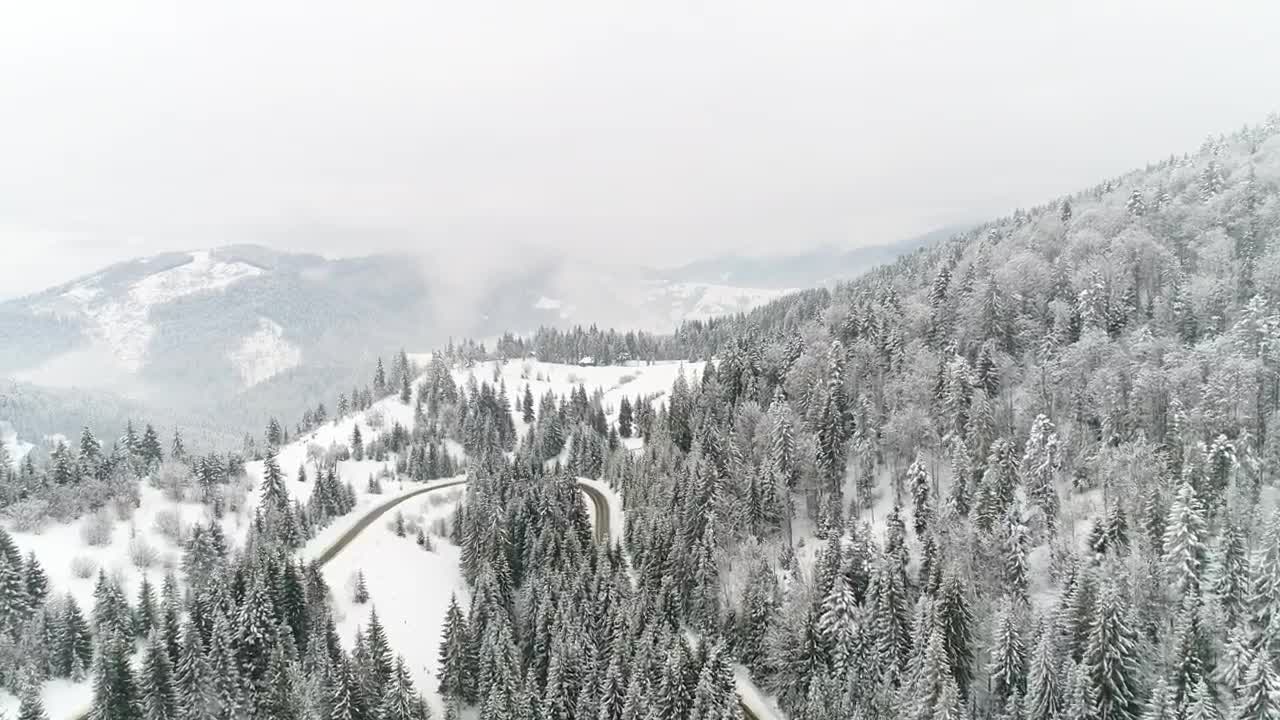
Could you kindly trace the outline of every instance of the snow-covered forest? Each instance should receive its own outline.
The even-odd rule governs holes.
[[[418,720],[439,715],[497,720],[731,720],[738,717],[1053,720],[1273,720],[1280,716],[1280,116],[1180,155],[928,246],[851,283],[792,294],[741,316],[687,323],[670,336],[591,328],[454,344],[416,362],[406,352],[375,368],[368,387],[333,389],[332,402],[250,433],[235,453],[196,454],[142,422],[107,444],[87,432],[44,459],[0,463],[0,682],[24,720],[46,717],[44,704],[79,693],[97,720],[255,718]],[[414,552],[439,553],[440,588],[455,596],[430,617],[377,601],[398,588],[376,556],[343,556],[358,571],[352,588],[337,586],[323,564],[360,533],[386,533]],[[139,511],[157,528],[128,532],[174,549],[169,563],[135,556],[131,573],[46,562],[58,533],[75,526],[91,546]],[[466,486],[459,503],[427,525],[394,502],[445,477]],[[583,497],[582,477],[612,489],[603,506]],[[192,510],[163,526],[151,502]],[[358,634],[343,638],[344,613],[359,605]],[[456,585],[442,568],[456,557]]]

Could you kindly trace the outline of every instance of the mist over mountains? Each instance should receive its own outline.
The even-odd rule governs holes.
[[[117,432],[127,418],[144,417],[164,426],[181,426],[196,443],[234,445],[243,427],[258,427],[269,415],[292,420],[340,388],[365,384],[378,357],[389,357],[400,349],[424,351],[447,343],[450,337],[490,338],[504,332],[529,332],[541,326],[601,325],[667,332],[684,322],[743,312],[798,289],[845,279],[947,234],[941,231],[895,244],[846,250],[825,249],[769,259],[727,255],[666,269],[611,265],[560,255],[530,255],[497,269],[478,263],[455,267],[429,258],[393,253],[334,259],[246,244],[141,257],[0,305],[0,420],[9,423],[19,438],[30,440],[89,426],[102,433]]]

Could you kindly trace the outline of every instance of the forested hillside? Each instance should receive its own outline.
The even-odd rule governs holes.
[[[686,325],[676,336],[647,338],[593,329],[507,345],[503,353],[530,349],[678,357],[716,356],[698,378],[679,378],[669,394],[610,409],[608,435],[642,435],[639,453],[599,441],[604,475],[625,497],[627,552],[637,581],[633,592],[616,558],[587,564],[538,539],[547,520],[528,511],[559,507],[529,488],[561,446],[542,443],[543,414],[508,463],[492,452],[483,473],[501,478],[469,496],[460,540],[476,590],[471,618],[449,618],[482,648],[478,667],[480,693],[443,681],[441,691],[485,708],[535,706],[535,717],[731,717],[731,658],[740,662],[796,718],[1275,718],[1280,710],[1280,515],[1276,506],[1280,447],[1280,117],[1135,172],[982,226],[836,289],[793,296],[734,319]],[[495,657],[519,657],[514,670],[494,675]],[[633,408],[652,403],[657,412],[633,423]],[[546,562],[560,563],[568,575],[546,577]],[[574,423],[585,438],[592,424],[587,413]]]

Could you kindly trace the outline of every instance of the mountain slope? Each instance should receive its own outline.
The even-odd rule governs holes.
[[[413,349],[442,345],[449,336],[492,337],[504,331],[529,332],[543,326],[610,325],[665,332],[687,321],[741,313],[786,294],[791,283],[813,282],[816,272],[846,276],[867,270],[871,263],[918,244],[917,239],[901,245],[842,252],[831,250],[766,260],[723,257],[670,270],[610,266],[558,255],[531,256],[516,272],[469,272],[432,264],[434,259],[387,254],[343,259],[280,252],[249,245],[164,254],[128,261],[30,296],[0,303],[0,376],[9,378],[0,419],[10,421],[24,439],[75,431],[86,422],[100,432],[115,432],[129,416],[160,414],[221,444],[245,427],[258,427],[269,415],[289,419],[331,397],[333,389],[365,384],[376,357],[389,355],[402,347]]]

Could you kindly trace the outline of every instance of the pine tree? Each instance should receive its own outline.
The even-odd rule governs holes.
[[[142,438],[140,444],[139,452],[141,457],[144,461],[147,469],[151,469],[159,465],[163,460],[163,453],[160,441],[157,433],[151,424],[147,424]]]
[[[1003,707],[1009,700],[1020,697],[1025,692],[1026,680],[1026,657],[1025,648],[1018,623],[1015,601],[1006,596],[1002,602],[993,621],[993,632],[990,667],[992,695],[998,707]]]
[[[146,649],[140,678],[142,707],[144,720],[173,720],[178,717],[178,706],[173,674],[167,649],[162,642],[157,632],[152,632]]]
[[[379,697],[391,679],[394,667],[390,647],[383,627],[377,615],[376,608],[371,608],[368,626],[367,644],[374,684],[377,689]]]
[[[194,620],[189,620],[183,627],[179,659],[174,672],[174,691],[184,720],[212,720],[220,715],[219,695],[214,691],[213,670],[205,653],[199,630]]]
[[[1186,711],[1186,720],[1222,720],[1222,716],[1217,705],[1217,702],[1206,680],[1202,678],[1198,684],[1193,688]]]
[[[469,699],[474,680],[471,676],[468,658],[469,651],[468,644],[470,634],[467,621],[460,608],[455,597],[452,597],[446,615],[439,657],[439,693],[442,697],[465,701]]]
[[[370,596],[363,571],[357,571],[356,583],[353,596],[353,602],[357,604],[364,604],[369,601]]]
[[[386,396],[387,392],[387,379],[382,359],[378,356],[373,381],[373,393],[376,398],[381,398]]]
[[[1003,578],[1003,585],[1013,600],[1024,605],[1029,602],[1029,568],[1027,558],[1030,542],[1026,526],[1022,523],[1020,510],[1016,503],[1010,506],[1005,521],[1005,532]]]
[[[1274,720],[1280,717],[1280,678],[1267,652],[1258,652],[1243,680],[1243,684],[1236,690],[1236,701],[1232,714],[1232,720]]]
[[[912,498],[913,520],[913,528],[917,536],[923,536],[930,522],[933,511],[930,496],[932,482],[921,456],[917,455],[916,459],[907,470],[907,480]]]
[[[23,567],[20,556],[15,560],[6,553],[0,553],[0,629],[15,630],[26,616],[30,609],[28,593],[23,576]],[[12,555],[16,556],[16,550]]]
[[[633,413],[630,400],[624,395],[619,402],[618,420],[617,425],[619,434],[623,438],[631,438],[633,429]]]
[[[109,635],[103,638],[95,675],[92,720],[138,720],[142,715],[137,686],[129,660],[129,642],[118,629],[108,629]]]
[[[831,584],[831,588],[822,602],[822,612],[818,620],[818,627],[829,653],[833,672],[842,676],[849,667],[849,654],[854,648],[860,622],[860,612],[850,580],[843,573],[839,573]]]
[[[1035,649],[1032,654],[1027,682],[1027,692],[1024,699],[1024,717],[1028,720],[1052,720],[1058,717],[1063,709],[1061,695],[1061,683],[1058,676],[1058,665],[1059,661],[1055,629],[1046,623],[1041,627]]]
[[[1055,480],[1059,464],[1058,437],[1053,424],[1046,415],[1041,414],[1037,416],[1032,426],[1019,469],[1028,498],[1041,512],[1047,527],[1051,530],[1056,526],[1059,504]]]
[[[1133,720],[1139,712],[1139,690],[1137,686],[1140,670],[1137,664],[1138,634],[1133,628],[1129,609],[1119,588],[1114,580],[1109,579],[1102,585],[1084,656],[1096,712],[1099,720]]]
[[[362,461],[364,458],[364,447],[362,437],[360,430],[359,423],[354,423],[351,439],[351,458],[357,461]]]
[[[349,662],[343,661],[337,671],[331,676],[329,686],[329,710],[326,720],[360,720],[352,690],[356,687]]]
[[[938,620],[942,628],[950,672],[955,681],[957,690],[962,699],[968,699],[969,685],[972,681],[973,643],[972,637],[973,617],[969,605],[968,590],[960,576],[954,573],[949,573],[942,585],[937,607]]]
[[[44,708],[40,692],[39,683],[29,682],[21,694],[21,699],[18,711],[17,720],[49,720]]]
[[[24,569],[24,581],[27,599],[26,603],[29,608],[42,608],[49,594],[49,583],[46,575],[33,550],[28,554]]]
[[[379,705],[379,715],[384,720],[427,720],[414,687],[403,657],[399,657],[396,661],[394,672]]]
[[[881,667],[892,664],[903,670],[910,655],[911,646],[901,562],[897,557],[886,554],[880,560],[870,593],[872,598],[871,623],[875,639],[876,651]]]
[[[134,622],[135,632],[141,635],[149,635],[155,623],[155,598],[153,589],[148,576],[144,574],[139,587],[138,601],[134,615]]]
[[[1207,554],[1204,542],[1205,526],[1204,515],[1192,484],[1189,480],[1182,483],[1171,506],[1163,540],[1165,568],[1177,592],[1182,594],[1199,591],[1201,570]]]

